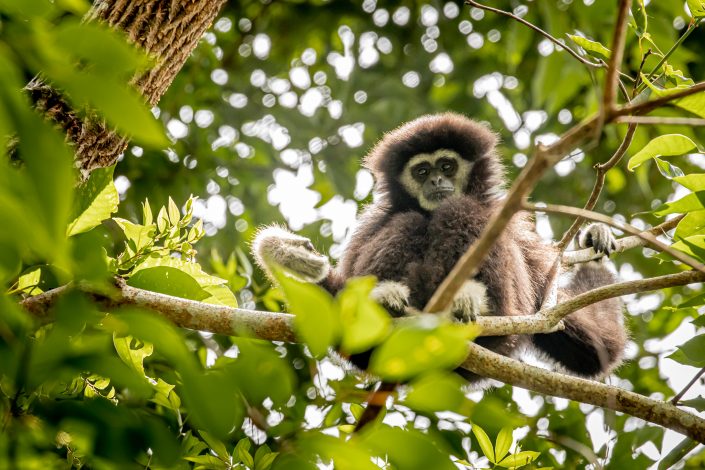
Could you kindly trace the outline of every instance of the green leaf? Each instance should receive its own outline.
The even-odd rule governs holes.
[[[276,270],[275,275],[286,297],[290,312],[295,314],[295,324],[298,335],[309,347],[315,358],[322,358],[327,352],[329,347],[335,345],[340,337],[342,329],[341,320],[332,298],[329,293],[317,285],[300,282],[286,275],[281,270]]]
[[[600,43],[586,38],[581,36],[574,35],[568,34],[568,37],[579,46],[589,53],[589,54],[604,60],[608,60],[610,58],[611,52],[609,49]]]
[[[230,468],[230,465],[212,455],[199,455],[197,456],[188,456],[184,457],[185,460],[206,466],[204,467],[197,467],[200,468],[216,469],[217,470]]]
[[[700,117],[705,118],[705,92],[702,91],[671,101],[671,103]],[[665,89],[652,84],[646,76],[642,73],[642,80],[656,97],[663,97],[687,90],[693,86],[690,84],[686,84],[671,88]]]
[[[55,70],[51,76],[66,93],[77,108],[88,106],[98,112],[111,124],[117,127],[121,132],[129,135],[136,141],[154,148],[162,148],[170,145],[161,123],[157,121],[138,92],[122,83],[83,71],[66,71],[57,74]]]
[[[705,254],[705,235],[693,235],[682,239],[673,244],[672,248],[676,249],[696,258],[702,259]]]
[[[680,363],[697,367],[705,367],[705,335],[701,334],[692,338],[682,345],[673,353],[668,357]]]
[[[462,387],[467,383],[455,373],[442,371],[431,371],[412,381],[409,385],[410,389],[403,402],[407,406],[415,410],[426,413],[445,411],[452,411],[468,417],[472,409],[473,403],[465,397]]]
[[[341,349],[348,354],[352,354],[368,350],[373,346],[380,343],[388,333],[391,323],[391,319],[388,312],[371,299],[370,294],[375,284],[375,277],[365,277],[349,280],[343,290],[336,299],[340,314],[341,321],[345,326],[342,332],[342,338]]]
[[[497,436],[495,446],[495,452],[497,461],[501,461],[507,454],[513,442],[512,428],[505,427],[500,430]]]
[[[181,259],[170,256],[164,256],[154,253],[147,258],[135,268],[135,274],[141,270],[159,266],[164,267],[169,267],[177,269],[187,274],[196,280],[201,287],[221,285],[227,282],[223,279],[209,274],[203,271],[199,263],[185,261]]]
[[[507,468],[513,468],[522,466],[527,465],[537,459],[541,452],[529,451],[523,451],[508,456],[503,460],[497,463],[497,465]]]
[[[697,233],[701,233],[705,228],[705,210],[697,210],[686,214],[682,220],[678,224],[673,237],[677,240],[682,239]]]
[[[697,145],[689,138],[683,135],[677,134],[669,134],[657,137],[652,140],[628,161],[628,169],[632,171],[639,166],[650,159],[663,156],[674,156],[686,154],[697,148]]]
[[[209,297],[209,295],[192,276],[185,272],[176,268],[163,266],[159,266],[139,270],[128,279],[127,284],[131,286],[168,295],[199,301]]]
[[[144,199],[146,200],[142,203],[143,215],[143,224],[144,226],[148,226],[152,225],[153,221],[153,216],[150,204],[148,199]]]
[[[254,468],[254,460],[252,456],[249,451],[251,444],[248,438],[244,438],[239,440],[234,450],[233,455],[249,468]]]
[[[210,295],[201,300],[203,302],[218,305],[223,305],[235,308],[239,306],[235,294],[224,284],[220,285],[206,285],[201,288]]]
[[[67,235],[71,236],[88,231],[97,226],[104,220],[110,218],[111,214],[117,211],[119,200],[119,194],[113,182],[113,174],[114,166],[96,169],[92,171],[88,180],[78,188],[74,202],[74,208],[72,220],[67,226]]]
[[[141,225],[133,223],[125,219],[115,217],[112,219],[122,230],[128,242],[128,246],[132,253],[133,254],[154,243],[153,238],[155,234],[155,229],[154,225]]]
[[[180,212],[178,207],[174,201],[171,197],[169,197],[168,204],[168,215],[171,225],[177,225],[180,220]]]
[[[384,343],[374,350],[370,362],[370,371],[375,374],[385,379],[396,381],[403,381],[429,370],[457,367],[464,360],[467,354],[467,342],[478,334],[478,328],[474,325],[453,324],[449,323],[440,324],[438,316],[433,315],[416,318],[411,323],[399,326]]]
[[[432,439],[428,436],[415,430],[405,430],[381,425],[368,428],[360,437],[361,441],[375,454],[392,463],[392,468],[401,469],[413,469],[456,470],[448,455],[450,450],[439,446],[443,442]]]
[[[472,431],[483,453],[488,459],[491,463],[496,463],[496,460],[493,446],[491,441],[489,437],[483,429],[474,423],[472,426]]]
[[[678,167],[658,157],[654,157],[657,168],[661,175],[668,179],[674,179],[675,177],[679,177],[684,176],[683,171]]]
[[[138,49],[130,45],[125,37],[116,30],[110,29],[99,22],[82,22],[72,21],[61,24],[53,30],[54,38],[54,46],[61,48],[65,56],[74,57],[91,64],[92,70],[101,75],[110,77],[123,76],[134,73],[137,69],[148,64],[148,57]]]
[[[702,411],[705,410],[705,397],[701,396],[696,398],[687,400],[683,400],[679,402],[680,405],[692,407],[698,410],[698,411]]]
[[[686,213],[703,210],[705,209],[705,191],[701,191],[689,194],[678,200],[673,202],[666,203],[653,212],[655,216],[662,216],[675,213]]]
[[[705,173],[694,173],[686,175],[676,177],[672,179],[691,191],[696,191],[705,190]]]
[[[219,458],[225,461],[229,459],[229,453],[224,443],[207,432],[199,429],[198,433],[212,451],[216,453]]]
[[[150,343],[143,343],[130,336],[121,336],[113,335],[113,343],[120,358],[127,364],[140,373],[145,377],[145,371],[143,363],[144,358],[150,356],[153,352],[153,345]]]
[[[687,4],[691,14],[693,18],[698,19],[705,17],[705,1],[701,0],[687,0]]]

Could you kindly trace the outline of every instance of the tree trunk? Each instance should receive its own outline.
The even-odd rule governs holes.
[[[86,20],[103,22],[111,27],[124,31],[130,41],[143,49],[155,59],[155,66],[130,81],[142,94],[149,105],[156,105],[171,83],[226,0],[95,0]],[[65,130],[68,138],[75,146],[76,164],[85,177],[92,169],[111,166],[126,148],[128,139],[105,126],[101,119],[91,118],[82,121],[57,91],[38,78],[31,81],[26,87],[36,106]]]

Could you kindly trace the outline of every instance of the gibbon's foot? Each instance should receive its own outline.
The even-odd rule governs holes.
[[[258,231],[252,244],[252,250],[258,264],[273,278],[270,268],[273,264],[280,267],[291,276],[305,282],[317,283],[325,279],[330,270],[330,264],[327,257],[317,252],[309,239],[293,233],[279,226],[271,226],[262,228]]]
[[[608,257],[616,248],[616,241],[610,229],[607,225],[600,223],[595,223],[589,225],[578,233],[577,241],[580,248],[585,248],[592,247],[596,253],[601,254]]]
[[[405,315],[405,309],[409,304],[410,289],[402,283],[395,281],[380,281],[371,292],[371,297],[381,305],[391,312],[389,313],[396,317]]]
[[[480,282],[475,280],[467,280],[463,285],[453,301],[451,308],[451,319],[464,323],[471,322],[475,322],[477,316],[488,313],[486,286]]]

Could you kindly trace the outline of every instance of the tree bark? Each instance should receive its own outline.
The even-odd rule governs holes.
[[[145,50],[155,61],[153,68],[133,78],[131,82],[151,106],[156,105],[190,55],[226,0],[96,0],[86,18],[89,21],[99,21],[124,32],[132,43]],[[37,77],[26,86],[36,107],[65,130],[68,139],[75,145],[76,165],[85,177],[92,169],[113,165],[127,146],[128,139],[107,128],[104,122],[96,117],[82,120],[57,91]]]

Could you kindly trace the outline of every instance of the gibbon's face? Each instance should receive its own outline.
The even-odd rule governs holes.
[[[416,198],[422,208],[431,211],[435,209],[443,200],[451,196],[461,194],[466,185],[469,174],[472,167],[472,163],[464,159],[456,152],[446,149],[439,149],[432,153],[417,154],[411,158],[404,168],[400,179],[402,184],[409,194]]]

